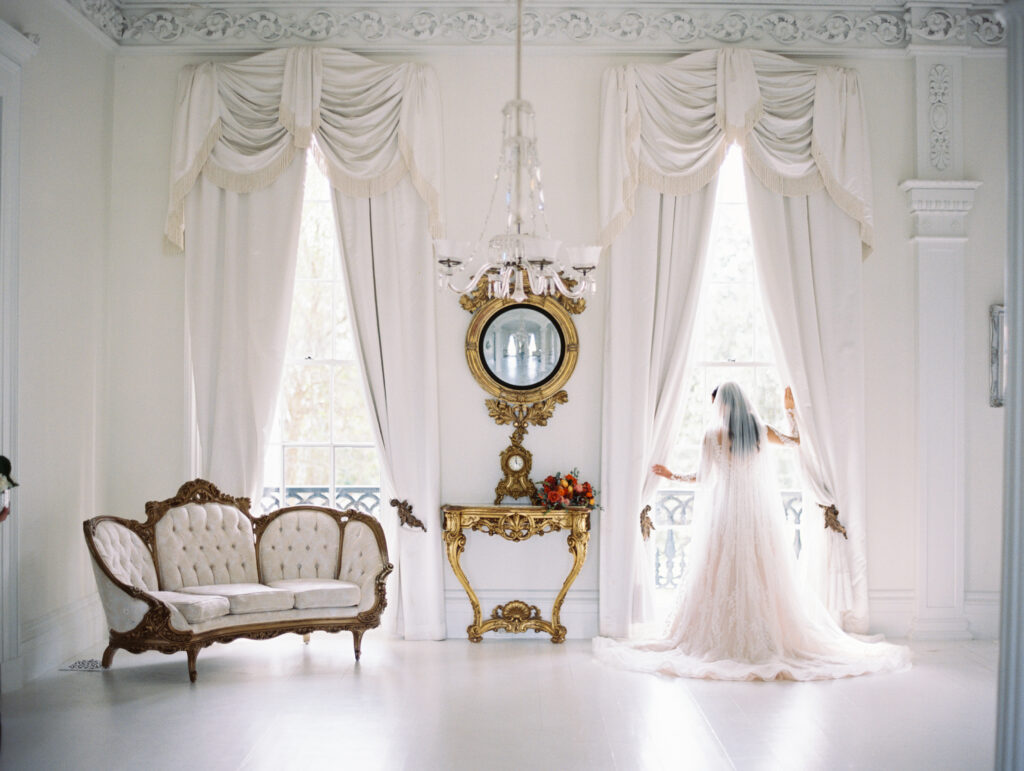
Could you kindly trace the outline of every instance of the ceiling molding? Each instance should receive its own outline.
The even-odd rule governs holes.
[[[983,7],[964,2],[942,6],[887,2],[865,6],[800,0],[770,5],[754,2],[744,4],[706,3],[681,5],[655,1],[636,6],[602,0],[592,0],[581,8],[548,3],[532,4],[524,14],[524,38],[535,45],[651,53],[688,51],[728,44],[805,54],[902,51],[911,46],[967,48],[971,52],[1003,48],[1007,30],[1000,1]],[[276,6],[242,0],[152,3],[141,0],[64,0],[124,50],[139,49],[158,51],[251,51],[289,45],[328,43],[360,51],[409,52],[431,47],[505,45],[515,39],[515,12],[512,4],[481,1],[468,7],[441,0],[428,6],[393,1],[373,5],[279,0]]]

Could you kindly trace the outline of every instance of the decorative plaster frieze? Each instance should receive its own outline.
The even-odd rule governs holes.
[[[929,164],[938,171],[946,171],[952,163],[951,111],[952,81],[950,69],[945,64],[936,64],[928,71]]]
[[[973,206],[975,192],[982,183],[970,181],[919,180],[908,180],[900,184],[900,189],[907,192],[909,205],[915,224],[914,238],[930,238],[961,239],[966,238],[966,216]]]
[[[1001,46],[1007,30],[999,13],[986,9],[959,8],[956,12],[938,7],[919,15],[896,3],[883,9],[866,5],[851,11],[847,5],[781,3],[777,10],[740,6],[727,10],[710,4],[674,6],[664,2],[635,7],[593,2],[584,7],[542,6],[525,11],[524,38],[533,43],[676,51],[722,45],[749,45],[771,50],[819,52],[842,49],[900,49],[915,41],[983,48]],[[401,50],[428,45],[465,45],[505,43],[514,40],[515,18],[513,7],[416,6],[410,3],[359,6],[346,3],[282,3],[279,8],[229,1],[165,5],[111,0],[65,0],[123,47],[172,46],[250,48],[329,41],[362,49]]]

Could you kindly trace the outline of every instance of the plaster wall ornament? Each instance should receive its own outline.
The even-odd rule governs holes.
[[[945,64],[937,64],[931,67],[928,76],[928,95],[929,107],[928,112],[929,134],[929,164],[938,171],[946,171],[952,163],[951,128],[951,95],[952,87],[950,70]]]
[[[525,12],[524,38],[532,43],[677,53],[720,45],[748,45],[767,50],[811,53],[833,50],[898,50],[918,41],[937,46],[952,44],[982,49],[1002,46],[1006,36],[1005,22],[997,9],[1001,2],[977,8],[971,5],[918,11],[911,2],[854,6],[831,3],[788,2],[774,8],[754,5],[729,7],[708,3],[680,5],[655,1],[638,6],[593,0],[583,7],[548,5]],[[396,51],[416,49],[424,45],[508,44],[515,38],[515,15],[513,7],[467,6],[441,0],[428,7],[405,1],[374,5],[333,2],[296,2],[271,4],[242,0],[217,0],[180,4],[154,3],[137,0],[64,0],[121,46],[258,49],[274,45],[330,42],[363,50]]]

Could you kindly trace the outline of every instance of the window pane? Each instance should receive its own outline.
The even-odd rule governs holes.
[[[770,363],[775,362],[775,355],[770,336],[766,315],[758,294],[756,302],[756,307],[754,315],[755,329],[754,327],[755,343],[755,348],[754,357],[756,361]]]
[[[287,355],[289,359],[319,359],[328,358],[331,354],[331,330],[332,296],[331,284],[326,282],[303,280],[297,280],[295,286],[287,347]]]
[[[284,449],[285,467],[285,478],[287,487],[321,487],[327,490],[330,486],[330,447],[289,447]]]
[[[301,227],[300,231],[296,272],[297,278],[328,278],[334,275],[337,262],[336,234],[331,207],[328,203],[306,201],[303,206]],[[312,175],[307,170],[307,183]]]
[[[716,211],[711,239],[708,270],[709,280],[715,282],[753,282],[754,264],[748,221],[748,213],[745,206],[725,205]]]
[[[372,443],[376,440],[370,421],[370,416],[364,398],[360,374],[357,362],[337,362],[332,368],[334,372],[334,435],[331,440],[336,443]]]
[[[376,449],[370,448],[335,447],[335,485],[340,486],[378,486],[380,477],[380,473]]]
[[[283,437],[285,442],[320,442],[329,440],[330,370],[328,365],[299,363],[288,367],[283,385],[286,408],[284,416]]]
[[[741,284],[713,284],[705,288],[707,302],[704,329],[707,361],[751,360],[753,355],[753,307],[754,295],[752,286]]]

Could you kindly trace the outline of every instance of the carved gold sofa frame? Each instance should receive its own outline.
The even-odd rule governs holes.
[[[311,506],[286,507],[256,518],[249,514],[249,499],[226,496],[209,482],[199,479],[183,484],[174,498],[146,503],[146,521],[99,516],[82,523],[110,632],[101,665],[108,669],[118,648],[134,653],[151,650],[186,653],[190,680],[195,683],[197,653],[210,644],[243,638],[268,639],[288,632],[308,636],[312,631],[351,631],[356,661],[360,658],[362,633],[378,626],[386,603],[386,579],[392,570],[382,528],[376,519],[358,511]]]

